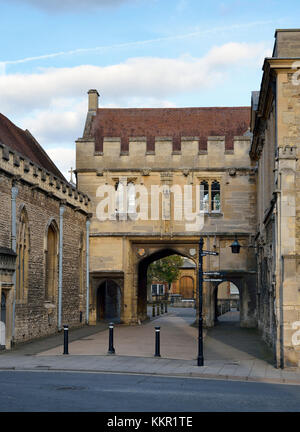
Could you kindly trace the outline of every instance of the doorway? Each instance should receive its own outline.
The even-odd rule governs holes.
[[[97,321],[107,321],[120,322],[121,306],[121,295],[120,288],[118,284],[112,280],[109,279],[102,282],[99,286],[97,290]]]
[[[234,283],[230,281],[224,281],[217,286],[215,294],[216,297],[215,302],[215,322],[225,322],[240,323],[240,295],[238,287]]]
[[[1,294],[1,306],[0,325],[0,349],[4,349],[6,344],[6,297],[3,291]]]

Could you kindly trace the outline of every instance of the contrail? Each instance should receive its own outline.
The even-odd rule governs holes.
[[[99,46],[91,48],[80,48],[72,50],[53,53],[23,58],[21,59],[0,61],[0,70],[5,71],[5,67],[8,65],[12,65],[30,62],[33,61],[53,58],[57,57],[77,54],[91,52],[99,51],[103,51],[109,49],[119,48],[123,48],[146,45],[149,44],[182,39],[194,37],[212,33],[215,33],[228,30],[234,30],[244,28],[246,28],[274,23],[274,21],[260,21],[246,24],[241,24],[233,25],[225,27],[219,27],[207,30],[197,31],[190,33],[178,35],[145,40],[137,41],[115,44],[107,46]]]

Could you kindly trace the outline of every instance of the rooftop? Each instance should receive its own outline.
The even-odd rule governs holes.
[[[15,151],[19,153],[60,179],[66,181],[63,175],[40,145],[30,133],[28,130],[23,130],[10,121],[7,117],[0,113],[0,142],[1,142]]]
[[[199,137],[199,150],[206,150],[208,136],[225,136],[225,149],[233,149],[233,140],[234,136],[241,136],[246,133],[250,125],[250,107],[210,107],[204,108],[199,108],[98,108],[92,121],[91,136],[95,138],[95,151],[103,151],[103,137],[121,137],[121,151],[128,151],[129,137],[147,137],[147,150],[154,150],[155,137],[173,137],[173,150],[180,150],[180,142],[181,136],[195,136]]]

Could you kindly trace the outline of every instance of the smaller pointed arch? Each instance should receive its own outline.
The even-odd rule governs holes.
[[[29,220],[27,211],[25,205],[22,205],[20,209],[20,214],[18,224],[17,243],[16,250],[17,254],[16,271],[16,300],[22,302],[26,302],[28,295],[28,279],[29,265],[30,243],[30,239]]]

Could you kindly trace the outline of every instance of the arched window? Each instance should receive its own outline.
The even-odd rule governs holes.
[[[220,184],[218,181],[214,180],[211,185],[211,211],[219,212],[220,210]]]
[[[46,279],[45,284],[46,288],[45,293],[45,299],[48,301],[54,302],[55,298],[57,282],[57,257],[58,253],[57,249],[58,241],[58,231],[55,222],[52,222],[48,228],[47,233],[46,242],[47,240],[46,251],[46,268],[45,275]]]
[[[216,180],[202,180],[200,184],[200,211],[209,212],[221,212],[221,201],[220,182]]]
[[[16,279],[16,300],[26,301],[27,297],[28,283],[28,277],[29,255],[29,226],[27,213],[24,207],[21,212],[19,223],[19,228],[17,240],[17,254]]]
[[[129,214],[133,214],[136,213],[136,201],[135,197],[136,193],[135,190],[135,186],[133,182],[129,182],[127,186],[127,194],[128,194],[127,198],[128,206],[128,212]]]
[[[84,273],[85,263],[85,248],[84,233],[82,232],[80,237],[79,254],[79,260],[78,264],[79,272],[79,292],[80,298],[82,298],[84,291],[84,285],[85,277],[84,279],[85,271]]]
[[[201,211],[208,212],[209,210],[209,186],[207,181],[203,180],[200,185],[200,209]]]
[[[116,215],[123,214],[126,212],[126,208],[124,205],[124,195],[125,191],[124,188],[124,184],[120,181],[119,181],[115,184],[116,196]]]

